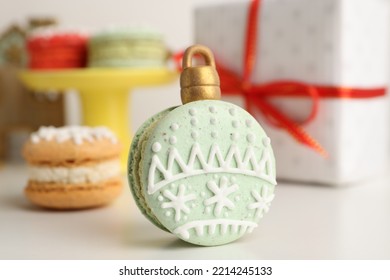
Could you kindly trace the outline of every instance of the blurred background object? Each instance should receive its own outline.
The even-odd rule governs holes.
[[[182,50],[192,43],[194,32],[193,13],[194,7],[211,2],[206,0],[158,1],[152,0],[136,1],[118,0],[114,2],[106,1],[85,0],[80,2],[75,0],[61,1],[40,0],[30,1],[16,0],[11,2],[4,0],[0,0],[2,13],[0,20],[0,30],[4,30],[12,23],[22,23],[28,18],[55,18],[61,27],[76,27],[88,30],[92,32],[101,30],[111,26],[145,26],[150,27],[162,34],[167,45],[173,51]],[[131,108],[132,122],[131,126],[135,128],[141,125],[149,116],[166,108],[180,103],[180,97],[176,94],[179,90],[178,82],[157,88],[140,88],[133,91],[132,100],[129,101]],[[74,92],[65,96],[66,110],[66,124],[80,124],[82,117],[79,98]],[[216,0],[212,3],[225,2],[225,0]],[[40,20],[35,21],[39,26]]]
[[[21,161],[20,152],[21,145],[31,131],[35,130],[42,125],[64,125],[64,118],[63,99],[60,95],[56,98],[37,97],[34,93],[27,90],[21,83],[18,76],[19,71],[25,68],[28,60],[27,54],[25,46],[27,35],[38,27],[56,24],[56,20],[52,18],[31,18],[28,24],[24,25],[20,25],[12,24],[4,27],[0,25],[0,113],[0,160]]]
[[[6,29],[0,37],[0,65],[12,65],[18,67],[24,67],[26,62],[25,41],[26,36],[26,32],[22,28],[17,25],[12,25]]]

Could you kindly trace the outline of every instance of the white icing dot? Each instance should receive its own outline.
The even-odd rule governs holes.
[[[198,133],[196,131],[192,131],[191,134],[191,136],[195,141],[198,137]]]
[[[159,142],[155,142],[152,146],[152,148],[153,152],[157,153],[158,152],[161,150],[161,144]]]
[[[196,114],[196,109],[192,108],[190,110],[189,108],[189,113],[191,116],[195,116]]]
[[[238,201],[236,202],[240,201],[240,196],[236,196],[235,199],[235,201]]]
[[[218,179],[218,175],[216,174],[215,173],[213,177],[215,178],[213,179]]]
[[[206,193],[205,192],[201,192],[201,196],[204,197],[205,197]]]
[[[254,134],[250,133],[247,135],[247,140],[249,143],[253,143],[255,139],[255,138]]]
[[[237,177],[233,176],[231,178],[231,182],[234,183],[235,183],[237,179],[235,178]]]
[[[239,136],[239,134],[235,132],[231,134],[231,139],[234,141],[238,140]]]
[[[232,125],[234,128],[238,128],[239,124],[240,123],[236,120],[233,120],[232,123]]]
[[[209,110],[211,113],[215,113],[216,112],[216,108],[214,106],[210,106],[209,109]]]
[[[31,141],[36,144],[37,143],[41,142],[40,141],[40,138],[36,135],[32,135],[31,137]]]
[[[212,117],[210,120],[210,124],[215,125],[216,123],[216,118]]]
[[[171,214],[171,212],[167,211],[166,213],[165,211],[165,214],[168,218]]]
[[[217,138],[218,135],[217,132],[214,131],[212,132],[211,133],[212,138]]]
[[[206,213],[210,213],[211,212],[211,208],[210,207],[206,207],[205,209]]]
[[[77,135],[74,136],[74,141],[77,145],[81,145],[83,142],[83,140],[81,136]]]
[[[190,121],[193,126],[196,126],[198,122],[196,118],[192,118],[191,121]]]
[[[252,125],[252,120],[248,119],[245,121],[247,127],[251,127]]]
[[[177,138],[175,136],[171,136],[169,139],[170,144],[172,144],[172,145],[177,143]]]
[[[236,112],[235,108],[230,108],[229,111],[230,115],[233,116],[234,116]]]
[[[171,189],[172,187],[172,189],[176,187],[176,185],[172,183],[170,186]]]
[[[269,137],[264,137],[262,141],[263,141],[264,146],[267,147],[270,145],[271,141]]]
[[[191,203],[191,207],[194,208],[196,206],[195,203]]]
[[[163,196],[159,195],[158,198],[159,201],[163,201],[164,197],[163,199]]]
[[[182,218],[185,220],[189,219],[188,218],[188,216],[186,215]]]
[[[228,212],[225,212],[224,215],[226,217],[230,216],[229,215]]]
[[[171,124],[170,128],[172,131],[176,131],[179,127],[180,126],[176,123],[172,123],[174,124]]]
[[[253,214],[249,213],[247,215],[248,218],[252,217],[252,215]]]

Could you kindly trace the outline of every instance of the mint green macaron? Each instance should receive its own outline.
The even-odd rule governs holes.
[[[201,100],[165,110],[149,119],[137,132],[132,143],[128,164],[128,176],[131,189],[138,207],[147,218],[158,227],[172,233],[186,242],[207,246],[213,246],[229,243],[254,230],[263,216],[267,212],[274,197],[275,181],[275,161],[269,138],[255,119],[242,108],[227,102],[212,100]]]
[[[117,68],[162,67],[166,66],[166,62],[169,54],[169,52],[164,42],[162,34],[145,28],[112,28],[97,33],[91,36],[88,45],[88,67],[112,67]]]

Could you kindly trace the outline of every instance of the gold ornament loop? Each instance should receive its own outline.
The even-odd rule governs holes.
[[[219,77],[215,65],[214,57],[210,49],[202,45],[194,45],[188,48],[187,48],[184,54],[182,63],[183,69],[180,79],[181,91],[181,99],[183,104],[185,104],[193,101],[204,100],[219,100],[221,95]],[[200,54],[204,57],[205,65],[192,66],[192,59],[195,54]]]
[[[197,54],[201,54],[205,60],[205,64],[211,66],[215,68],[215,62],[213,54],[210,49],[202,45],[197,44],[199,45],[194,45],[186,49],[185,53],[184,54],[182,64],[182,68],[185,69],[189,67],[192,67],[192,58]]]

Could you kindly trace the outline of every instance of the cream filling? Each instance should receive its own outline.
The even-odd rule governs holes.
[[[30,180],[41,182],[46,182],[70,184],[91,183],[95,183],[109,179],[120,175],[121,171],[120,160],[111,160],[99,163],[95,165],[84,166],[70,167],[55,167],[43,166],[29,166],[29,176]]]

